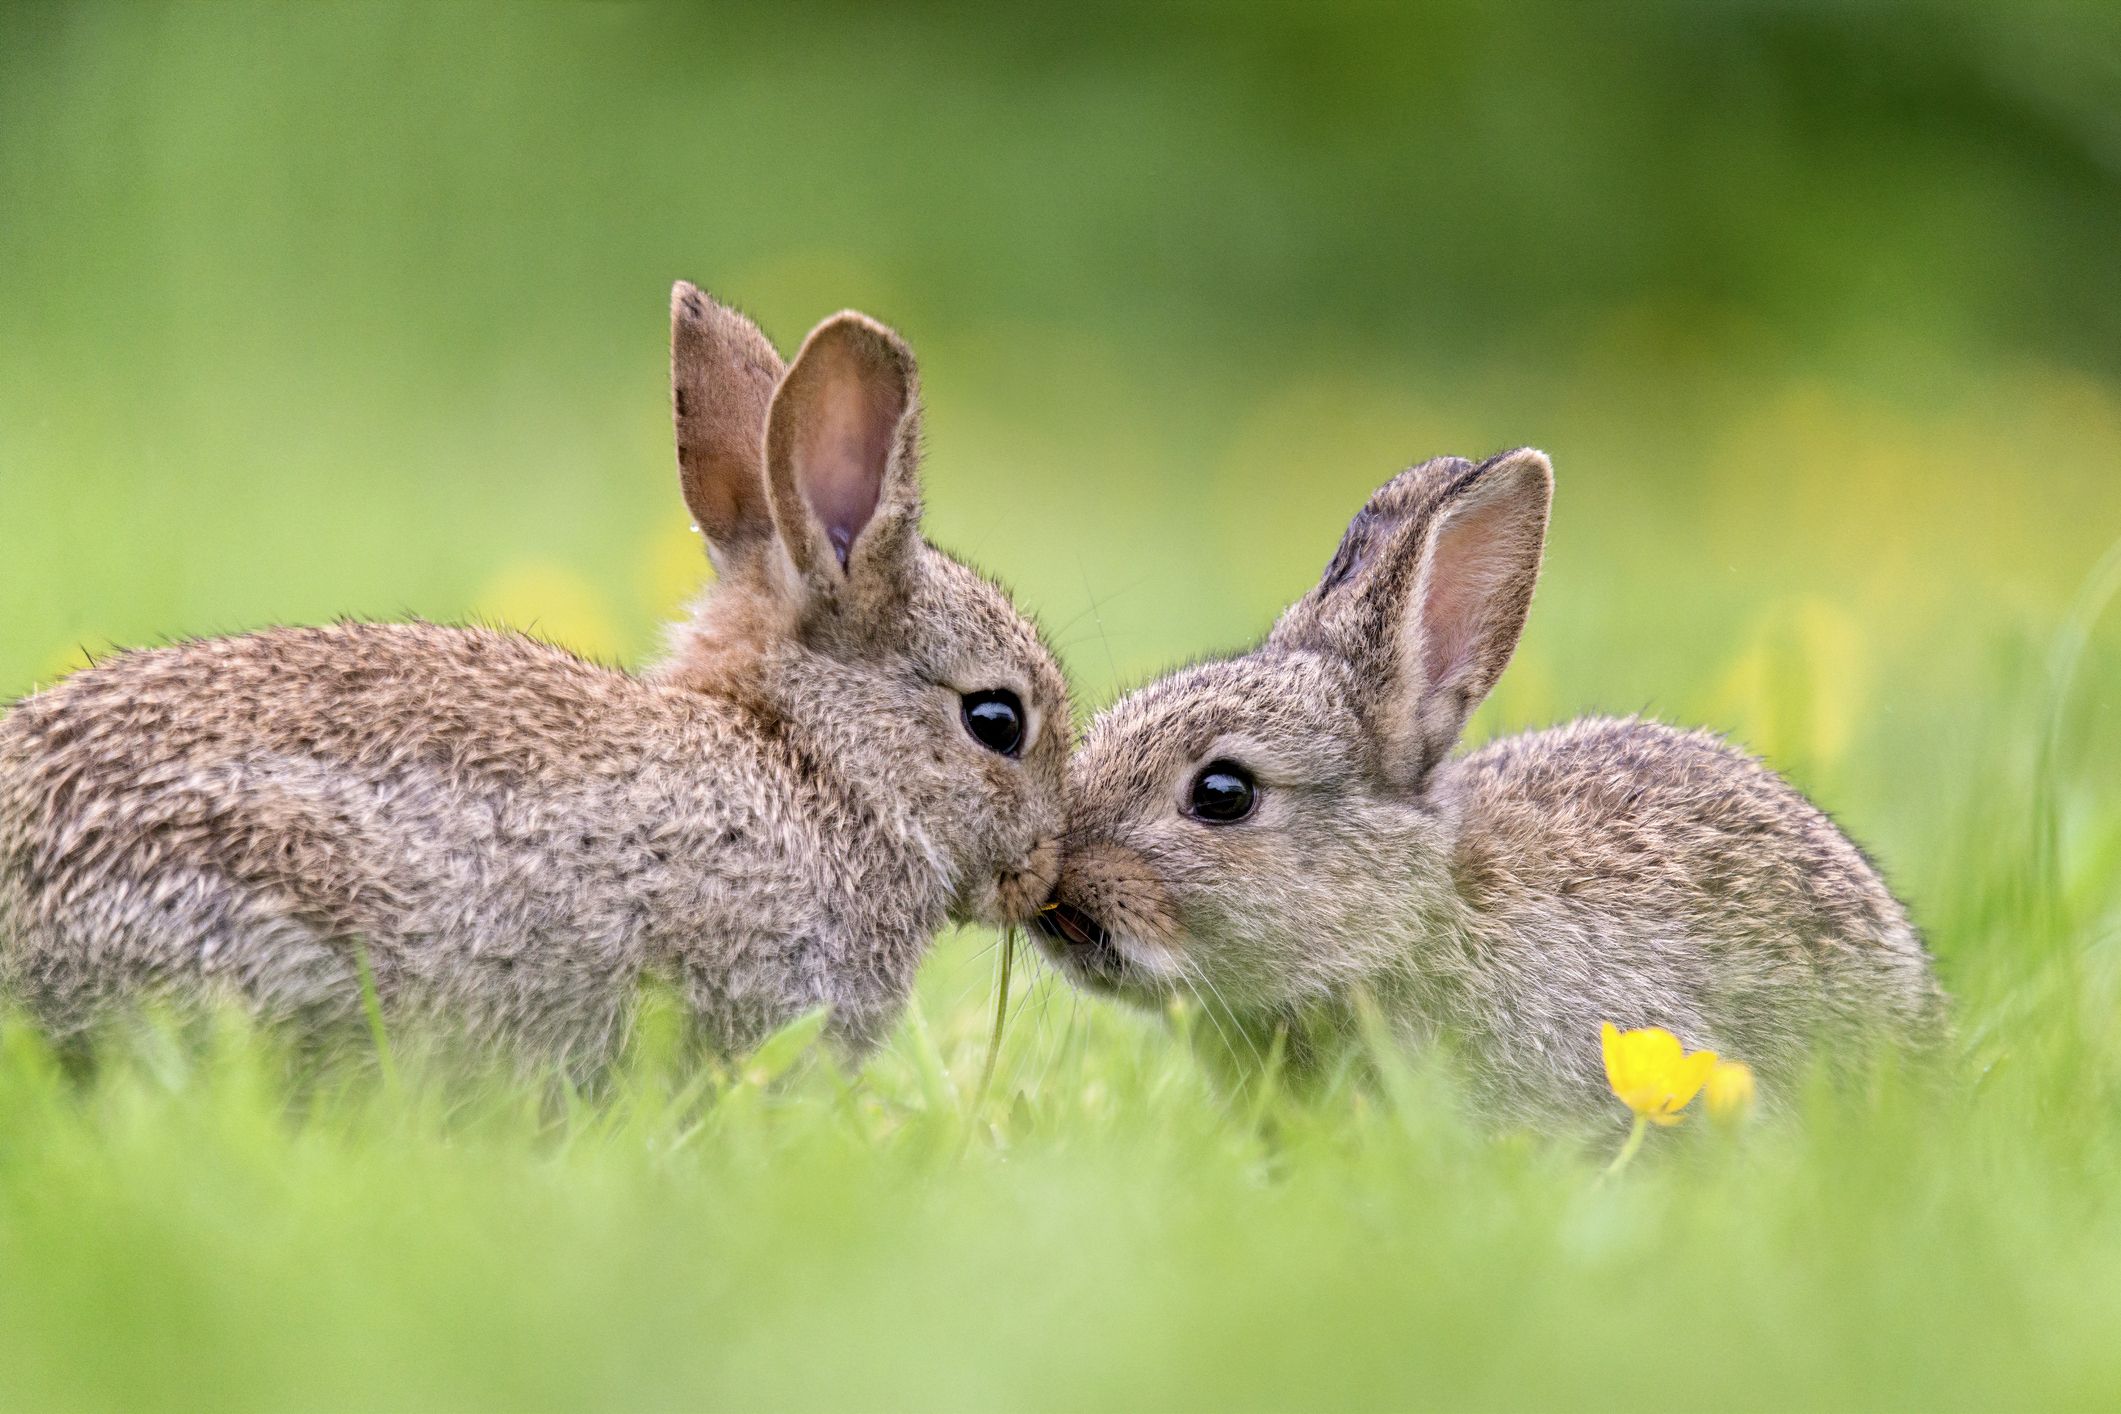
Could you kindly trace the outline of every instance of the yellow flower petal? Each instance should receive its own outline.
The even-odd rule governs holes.
[[[1604,1064],[1610,1087],[1617,1093],[1625,1087],[1628,1080],[1621,1051],[1620,1038],[1621,1032],[1609,1021],[1602,1024],[1601,1041]]]
[[[1609,1084],[1615,1095],[1635,1113],[1665,1127],[1680,1121],[1681,1113],[1706,1084],[1720,1061],[1713,1051],[1687,1053],[1682,1042],[1671,1032],[1656,1026],[1623,1031],[1607,1021],[1601,1025],[1601,1048]]]
[[[1674,1066],[1670,1078],[1669,1087],[1675,1110],[1684,1108],[1704,1086],[1718,1061],[1718,1055],[1712,1051],[1699,1051],[1686,1056]]]
[[[1628,1049],[1639,1076],[1645,1078],[1661,1076],[1680,1060],[1683,1054],[1683,1046],[1671,1032],[1659,1027],[1639,1028],[1624,1034],[1623,1040]]]

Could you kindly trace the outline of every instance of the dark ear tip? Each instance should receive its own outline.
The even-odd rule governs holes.
[[[1483,479],[1490,476],[1520,478],[1532,481],[1551,490],[1554,478],[1551,459],[1542,450],[1531,447],[1521,447],[1492,456],[1479,470]]]
[[[674,324],[697,324],[704,323],[715,306],[714,301],[697,287],[687,281],[679,280],[672,285],[670,305]]]

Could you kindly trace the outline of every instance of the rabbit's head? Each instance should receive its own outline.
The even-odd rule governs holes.
[[[1543,454],[1520,449],[1479,464],[1442,458],[1406,471],[1375,493],[1353,521],[1318,584],[1284,614],[1262,646],[1242,656],[1197,665],[1132,693],[1098,717],[1072,765],[1061,881],[1039,921],[1047,951],[1084,985],[1151,1005],[1181,989],[1239,1014],[1289,1012],[1376,977],[1405,956],[1409,930],[1453,898],[1450,807],[1431,788],[1438,767],[1507,663],[1523,627],[1540,562],[1553,482]]]
[[[934,868],[950,892],[956,919],[1020,922],[1042,901],[1054,880],[1063,783],[1072,726],[1064,679],[1052,655],[1000,587],[923,540],[918,468],[921,411],[914,356],[893,330],[853,312],[820,323],[787,365],[752,321],[682,282],[673,290],[673,387],[681,486],[717,575],[690,618],[676,627],[663,680],[739,703],[767,736],[795,735],[851,808],[882,815]]]

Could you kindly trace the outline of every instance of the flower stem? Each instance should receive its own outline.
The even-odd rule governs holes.
[[[1648,1127],[1647,1117],[1637,1114],[1627,1139],[1612,1162],[1604,1173],[1603,1177],[1610,1177],[1623,1169],[1633,1158],[1643,1143]]]

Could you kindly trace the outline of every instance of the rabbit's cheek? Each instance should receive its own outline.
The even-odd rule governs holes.
[[[1077,904],[1115,933],[1166,949],[1176,941],[1177,921],[1164,880],[1148,860],[1134,850],[1116,844],[1093,844],[1077,852],[1068,863]]]

